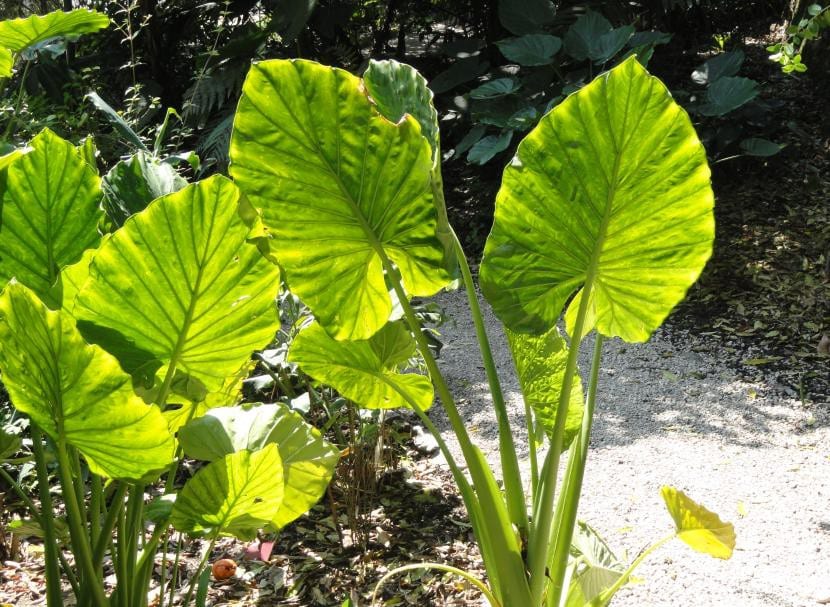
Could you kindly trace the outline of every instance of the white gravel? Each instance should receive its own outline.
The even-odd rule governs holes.
[[[658,491],[662,484],[674,485],[736,525],[737,546],[733,559],[723,562],[695,552],[677,540],[656,551],[637,571],[643,582],[623,589],[612,604],[617,606],[754,607],[815,607],[830,597],[830,426],[826,422],[827,402],[809,405],[781,396],[764,384],[745,381],[718,360],[719,343],[711,337],[705,339],[675,332],[674,344],[662,330],[648,344],[626,344],[616,339],[605,344],[596,417],[579,517],[599,530],[618,555],[633,559],[642,549],[671,531],[672,524]],[[498,471],[498,446],[494,414],[464,293],[455,291],[436,298],[450,319],[441,329],[445,345],[439,360],[474,439]],[[488,328],[504,387],[526,480],[529,467],[521,401],[513,366],[500,325],[484,303]],[[461,462],[463,461],[439,405],[432,415]],[[583,374],[589,366],[587,349],[581,361]]]

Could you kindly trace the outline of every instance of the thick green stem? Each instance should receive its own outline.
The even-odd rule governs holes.
[[[556,519],[556,536],[552,552],[552,561],[550,561],[551,596],[553,605],[559,605],[570,552],[570,547],[576,520],[579,501],[584,478],[584,472],[589,448],[591,431],[595,408],[597,388],[603,340],[603,335],[597,334],[595,341],[586,404],[583,416],[580,435],[571,449],[566,474],[566,481],[558,501]]]
[[[111,535],[119,516],[123,508],[124,499],[128,486],[125,482],[119,482],[115,493],[112,499],[98,537],[93,547],[93,562],[99,563],[103,560],[106,548],[111,542]]]
[[[47,607],[60,607],[64,604],[60,586],[60,570],[58,556],[60,549],[56,536],[53,518],[53,508],[41,430],[32,422],[31,430],[38,482],[38,488],[41,504],[41,519],[44,536],[44,552],[46,575]]]
[[[540,605],[543,592],[547,578],[546,569],[550,544],[553,538],[554,499],[565,424],[573,382],[577,371],[577,360],[586,320],[593,279],[592,271],[583,288],[569,351],[549,450],[545,459],[540,477],[539,494],[538,499],[534,506],[534,529],[529,539],[528,552],[528,559],[532,605]]]
[[[68,448],[63,439],[59,439],[56,444],[58,459],[58,467],[72,542],[73,551],[77,565],[82,573],[83,584],[90,593],[93,604],[97,607],[107,607],[108,601],[102,586],[97,580],[96,567],[92,560],[92,552],[86,529],[77,505],[78,498],[72,477],[72,465],[68,453]]]
[[[491,480],[492,472],[484,469],[485,463],[480,451],[473,445],[447,384],[429,348],[396,270],[385,253],[381,256],[389,279],[400,301],[408,325],[416,341],[460,446],[472,478],[477,500],[476,504],[467,503],[468,510],[481,509],[482,516],[477,522],[478,526],[489,525],[494,529],[488,533],[494,544],[487,551],[498,560],[491,565],[498,568],[504,594],[499,596],[504,604],[517,605],[529,604],[530,595],[518,545],[512,546],[507,534],[511,533],[509,515],[501,496],[494,488],[495,483]],[[478,528],[479,541],[486,541],[484,533]]]
[[[466,257],[457,235],[453,232],[455,251],[459,264],[482,358],[494,406],[499,431],[499,450],[507,504],[511,522],[517,526],[522,537],[527,539],[528,529],[528,521],[524,489],[508,414],[499,378],[478,299],[477,293]]]

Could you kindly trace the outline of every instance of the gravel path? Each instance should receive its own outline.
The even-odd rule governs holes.
[[[781,396],[764,384],[748,382],[719,362],[717,340],[676,333],[671,341],[665,328],[645,344],[626,344],[618,340],[607,342],[601,370],[596,419],[579,516],[600,531],[618,555],[632,559],[646,546],[671,531],[672,524],[658,491],[662,484],[672,484],[734,524],[739,542],[732,560],[721,561],[696,553],[677,540],[658,550],[636,572],[645,583],[629,586],[618,594],[614,606],[755,607],[814,607],[830,597],[830,427],[827,402],[810,406]],[[496,425],[464,293],[454,292],[438,297],[450,320],[441,329],[445,345],[439,361],[455,395],[462,395],[459,405],[473,436],[495,468],[499,469]],[[520,396],[511,360],[501,328],[485,303],[486,319],[518,443],[525,480],[529,468]],[[433,415],[453,449],[459,451],[439,406]],[[585,355],[580,364],[584,373],[590,364]]]

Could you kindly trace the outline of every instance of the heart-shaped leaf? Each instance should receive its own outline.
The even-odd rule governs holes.
[[[758,83],[752,79],[740,77],[721,77],[707,88],[706,102],[698,108],[698,112],[705,116],[722,116],[742,106],[755,98],[759,93]]]
[[[692,500],[681,491],[673,487],[662,486],[661,493],[667,508],[675,523],[678,537],[696,551],[704,553],[720,559],[729,559],[732,555],[734,549],[736,537],[732,523],[722,522],[718,515]]]
[[[614,29],[609,21],[600,14],[594,11],[589,10],[573,23],[565,34],[564,41],[565,48],[569,55],[580,61],[588,59],[597,63],[603,63],[609,60],[624,47],[634,33],[634,28],[630,26],[624,26]]]
[[[0,194],[2,198],[2,223],[0,227],[0,279],[4,282],[13,277],[30,288],[53,309],[60,306],[60,296],[52,290],[61,268],[78,260],[86,249],[96,247],[101,238],[97,225],[103,215],[100,206],[101,195],[99,178],[70,143],[60,138],[47,128],[30,142],[31,151],[10,164],[7,170],[5,184],[0,181]]]
[[[272,524],[279,529],[283,527],[309,510],[322,496],[331,478],[339,457],[338,449],[326,441],[317,429],[309,425],[300,415],[281,404],[261,404],[254,406],[220,407],[212,410],[202,417],[192,420],[179,431],[178,437],[185,454],[196,459],[212,461],[241,450],[257,451],[272,443],[277,445],[283,463],[285,486],[283,502]]]
[[[414,373],[402,373],[397,370],[415,353],[415,342],[401,321],[388,324],[380,331],[367,340],[339,342],[331,338],[318,323],[312,323],[300,332],[290,347],[288,359],[316,380],[334,388],[344,396],[366,408],[383,409],[406,407],[417,407],[425,412],[433,403],[433,387],[428,377]]]
[[[270,342],[277,326],[275,299],[279,283],[279,269],[264,258],[255,244],[248,241],[255,215],[232,182],[222,176],[215,176],[157,200],[132,217],[99,248],[89,267],[90,275],[76,298],[75,314],[86,337],[117,355],[127,370],[147,384],[147,369],[173,366],[205,385],[207,391],[216,391],[247,362],[252,352]]]
[[[705,152],[685,111],[672,100],[666,88],[632,57],[557,105],[522,142],[512,163],[506,168],[496,202],[495,221],[487,241],[481,269],[481,287],[499,317],[511,330],[541,334],[556,323],[565,304],[581,286],[591,292],[587,315],[601,333],[631,341],[645,341],[694,283],[711,253],[714,234],[713,201]],[[581,300],[579,294],[571,306],[575,310]]]
[[[708,85],[713,83],[723,77],[731,77],[736,75],[743,63],[745,56],[743,50],[737,49],[732,51],[719,54],[709,59],[692,73],[691,79],[697,84],[702,85]]]
[[[366,339],[379,330],[389,318],[392,306],[384,276],[394,262],[409,295],[430,296],[449,283],[450,277],[443,266],[443,250],[437,235],[437,213],[432,198],[432,151],[417,121],[408,114],[395,124],[379,113],[367,96],[360,79],[345,71],[302,60],[273,60],[254,64],[246,79],[236,115],[231,143],[231,175],[261,213],[265,224],[274,237],[271,243],[292,291],[300,297],[327,331],[339,339]]]
[[[578,607],[595,606],[592,602],[614,585],[625,572],[626,568],[596,531],[582,521],[578,521],[572,538],[572,548],[579,558],[579,563],[571,579],[564,607]],[[603,601],[599,605],[605,605],[612,596],[603,596]]]
[[[495,156],[508,148],[512,139],[513,134],[513,130],[508,130],[496,135],[489,135],[476,142],[467,154],[467,158],[471,163],[481,165],[485,164]]]
[[[740,141],[740,148],[746,155],[761,157],[769,157],[779,153],[785,147],[780,144],[774,142],[763,138],[748,138]]]
[[[97,11],[86,9],[77,9],[67,12],[57,11],[42,15],[34,15],[24,18],[0,21],[0,47],[5,47],[16,53],[20,52],[32,46],[56,37],[78,36],[83,34],[95,32],[109,25],[109,17]]]
[[[244,540],[250,540],[256,537],[258,530],[270,524],[277,514],[282,504],[284,487],[282,462],[276,445],[270,444],[255,453],[245,450],[229,454],[209,464],[186,483],[179,494],[173,507],[170,522],[177,530],[191,534],[208,536],[231,535]]]
[[[152,471],[164,468],[172,461],[174,447],[172,437],[158,408],[147,405],[132,392],[130,377],[122,371],[117,360],[100,348],[85,343],[70,316],[60,311],[49,311],[28,288],[12,280],[0,297],[0,368],[5,386],[15,407],[28,415],[55,441],[64,441],[78,449],[94,473],[108,477],[137,479]]]
[[[470,97],[474,99],[489,99],[511,94],[515,92],[521,88],[521,84],[517,79],[511,78],[499,78],[487,82],[474,89],[470,93]]]
[[[553,56],[562,48],[562,40],[558,37],[546,34],[528,34],[520,37],[503,40],[496,43],[503,55],[509,60],[523,66],[534,66],[547,65],[551,63]]]
[[[523,397],[526,403],[532,410],[548,436],[552,435],[563,382],[568,354],[568,346],[555,326],[547,332],[538,336],[513,332],[507,328],[508,342],[512,353]],[[572,387],[565,425],[562,449],[567,449],[581,428],[583,411],[583,392],[581,383],[577,378]]]

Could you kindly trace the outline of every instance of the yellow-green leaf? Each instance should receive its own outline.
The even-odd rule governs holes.
[[[43,15],[34,15],[24,18],[0,21],[0,47],[5,47],[14,52],[18,53],[30,47],[55,37],[76,36],[97,31],[109,25],[109,17],[97,11],[86,9],[77,9],[68,12],[56,11]]]
[[[673,487],[663,486],[661,492],[667,508],[675,523],[678,537],[696,551],[702,552],[717,558],[728,559],[732,556],[736,538],[733,524],[721,521],[718,515],[692,500],[681,491]]]

